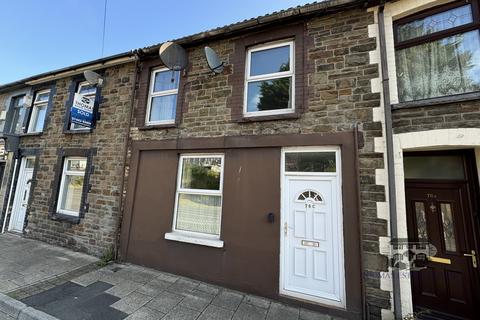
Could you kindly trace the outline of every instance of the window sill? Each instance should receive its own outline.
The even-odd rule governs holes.
[[[23,133],[18,136],[22,137],[35,136],[40,136],[44,133],[42,132],[32,132],[28,133]]]
[[[256,122],[261,121],[265,121],[284,120],[297,119],[301,116],[299,112],[294,112],[292,113],[286,113],[270,115],[260,115],[248,116],[242,115],[240,119],[239,119],[235,122],[243,123]]]
[[[169,240],[182,242],[206,246],[218,248],[223,248],[224,246],[224,241],[217,239],[213,239],[201,237],[197,237],[189,236],[182,234],[178,232],[171,232],[165,234],[165,239]]]
[[[79,224],[80,222],[80,217],[78,216],[69,215],[57,212],[54,213],[49,217],[53,220],[63,222],[68,222],[74,224]]]
[[[88,134],[92,133],[93,130],[91,129],[85,129],[81,130],[65,130],[64,133],[67,134]]]
[[[174,123],[167,123],[165,124],[157,124],[145,125],[141,127],[138,127],[138,130],[152,130],[159,129],[176,128],[178,124]]]
[[[396,110],[410,108],[432,106],[453,103],[463,102],[476,100],[480,100],[480,92],[473,92],[471,93],[459,94],[455,95],[440,97],[425,99],[418,100],[414,101],[403,102],[395,104],[392,104],[392,110]]]

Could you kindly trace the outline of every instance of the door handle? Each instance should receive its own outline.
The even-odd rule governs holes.
[[[465,253],[464,256],[471,257],[472,261],[472,266],[475,268],[477,268],[477,261],[476,254],[475,250],[471,250],[471,253],[469,254]]]
[[[284,224],[284,235],[286,238],[288,231],[288,225],[286,221]]]

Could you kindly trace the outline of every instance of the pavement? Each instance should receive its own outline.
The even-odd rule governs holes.
[[[61,248],[50,246],[43,243],[7,235],[0,235],[0,283],[8,281],[9,285],[1,287],[7,295],[0,294],[0,320],[12,320],[16,319],[29,320],[37,319],[54,320],[87,320],[91,319],[112,320],[122,319],[131,320],[282,320],[310,320],[339,319],[302,308],[288,305],[264,298],[216,286],[184,277],[129,264],[113,264],[100,268],[96,265],[97,259]],[[29,281],[20,280],[22,276]]]
[[[57,284],[64,280],[77,274],[82,274],[91,270],[95,266],[98,259],[91,256],[59,247],[53,246],[34,240],[22,238],[21,236],[10,234],[0,234],[0,293],[9,294],[25,290],[34,291],[34,286],[39,283],[43,283],[42,289],[45,287],[45,282],[49,282],[52,286]]]

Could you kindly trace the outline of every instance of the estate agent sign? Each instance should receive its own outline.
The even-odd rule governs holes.
[[[92,127],[93,117],[94,100],[78,93],[75,93],[73,104],[71,110],[71,122],[87,127]]]

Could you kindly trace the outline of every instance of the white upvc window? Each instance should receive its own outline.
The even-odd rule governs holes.
[[[86,168],[87,162],[87,158],[83,157],[65,157],[61,180],[57,204],[57,213],[78,217],[80,212],[81,202]]]
[[[173,226],[172,227],[172,233],[165,235],[167,239],[182,241],[219,247],[223,246],[223,242],[219,241],[221,226],[224,154],[203,154],[201,155],[181,155],[178,172],[176,198]],[[206,242],[204,243],[200,242],[203,238]]]
[[[42,90],[35,93],[35,99],[33,103],[32,108],[29,124],[27,132],[30,133],[38,133],[43,131],[46,114],[49,100],[50,96],[50,90]]]
[[[180,71],[172,71],[165,68],[153,70],[151,76],[146,115],[145,124],[148,125],[171,124],[175,123],[177,99],[180,76]]]
[[[258,116],[282,114],[294,112],[295,98],[295,76],[294,45],[294,41],[282,41],[250,48],[247,53],[243,112],[244,116]]]
[[[80,82],[78,85],[77,91],[76,92],[83,95],[88,98],[92,99],[95,101],[97,91],[97,87],[94,85],[89,84],[87,81],[83,81],[85,82]],[[69,129],[70,130],[88,130],[91,128],[83,126],[82,125],[70,122]]]

